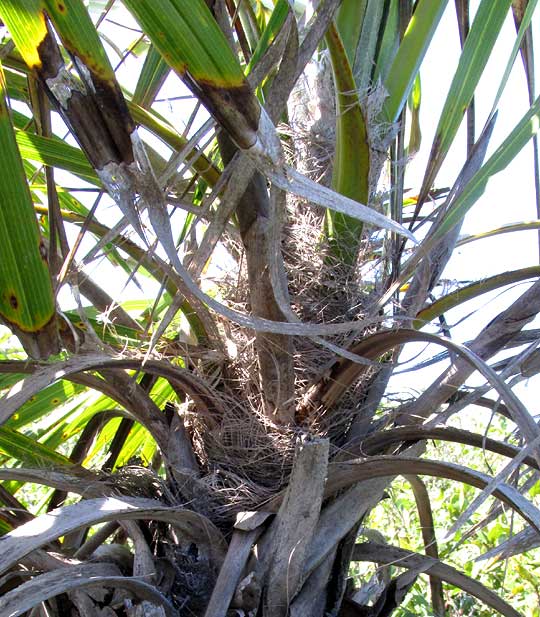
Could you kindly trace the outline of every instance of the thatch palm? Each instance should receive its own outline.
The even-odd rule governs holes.
[[[535,341],[535,333],[521,330],[540,310],[540,285],[535,283],[466,346],[419,330],[458,303],[509,283],[538,277],[538,267],[501,275],[433,301],[432,293],[457,242],[462,221],[492,175],[504,169],[537,130],[540,103],[533,101],[531,18],[537,3],[483,0],[469,29],[468,2],[456,2],[463,51],[440,120],[420,193],[408,215],[404,203],[404,161],[419,147],[419,70],[448,0],[320,0],[308,21],[303,3],[220,0],[109,0],[93,23],[82,0],[0,0],[0,16],[8,31],[3,45],[0,107],[0,317],[20,341],[30,359],[13,350],[1,361],[0,444],[2,455],[0,566],[2,574],[1,615],[29,614],[44,601],[48,615],[224,615],[233,608],[254,615],[388,615],[400,604],[420,573],[429,573],[434,613],[445,613],[440,579],[459,586],[507,616],[517,614],[504,599],[438,560],[429,498],[420,475],[448,478],[484,489],[491,478],[466,467],[422,458],[427,438],[480,446],[538,468],[538,425],[504,380],[520,366],[524,376],[538,371],[533,346],[507,362],[499,373],[485,362],[502,349]],[[513,9],[517,35],[509,67],[521,51],[531,95],[529,112],[488,160],[485,156],[507,72],[501,75],[501,91],[479,137],[474,128],[473,95],[509,9]],[[406,474],[416,496],[426,549],[425,556],[377,542],[356,543],[359,527],[397,474]],[[440,344],[451,353],[452,365],[416,399],[388,410],[381,403],[401,347],[414,340]],[[513,420],[528,450],[428,421],[446,403],[445,417],[480,398],[492,386],[506,403],[494,407]],[[111,9],[124,21],[129,11],[140,28],[130,49],[146,52],[132,95],[120,87],[99,33]],[[83,270],[101,251],[129,277],[150,276],[159,283],[159,295],[145,302],[118,305]],[[155,100],[171,72],[182,79],[196,101],[189,128],[202,104],[213,117],[192,135],[158,114]],[[510,470],[486,490],[516,510],[531,527],[501,549],[508,554],[534,546],[540,513],[528,498],[506,483]],[[352,560],[399,564],[408,570],[368,594],[347,583]],[[468,144],[462,172],[451,191],[433,191],[433,184],[467,112]],[[33,517],[18,495],[28,482],[51,487],[40,507],[53,512]],[[107,226],[99,201],[105,191],[124,214],[120,224]],[[232,275],[217,277],[209,292],[205,274],[228,250]],[[427,202],[439,205],[421,244],[414,235]],[[66,311],[56,298],[61,285],[70,286],[79,309]],[[71,146],[53,134],[58,113],[80,147]],[[491,384],[472,393],[461,387],[475,369]],[[392,185],[387,197],[377,193],[379,175],[388,158]],[[83,234],[98,242],[84,258],[79,246]],[[79,191],[99,195],[89,211]],[[377,257],[367,283],[359,272]],[[163,155],[150,133],[168,147],[169,161]],[[538,221],[515,228],[539,228]],[[75,225],[81,233],[69,243]]]

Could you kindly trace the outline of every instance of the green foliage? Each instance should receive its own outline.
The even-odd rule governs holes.
[[[443,560],[509,599],[514,607],[523,615],[538,615],[538,579],[533,573],[538,564],[532,552],[506,562],[502,561],[487,563],[476,559],[518,531],[521,524],[505,509],[495,520],[487,521],[491,509],[497,506],[497,502],[487,502],[455,537],[445,539],[445,533],[478,492],[472,487],[441,479],[425,479],[435,520],[439,554]],[[367,528],[382,532],[389,543],[424,554],[424,548],[415,500],[408,482],[403,479],[393,483],[386,496],[372,512],[365,524]],[[500,457],[474,448],[438,441],[430,444],[426,452],[427,458],[440,458],[481,470],[489,471],[501,463]],[[404,603],[395,613],[400,617],[418,616],[431,617],[433,613],[427,576],[421,574]],[[444,584],[445,605],[449,615],[471,615],[475,617],[487,617],[493,614],[492,610],[479,604],[475,598],[460,590]],[[485,430],[485,421],[489,421],[487,414],[479,414],[475,420],[461,418],[458,423],[480,434]],[[490,436],[507,439],[508,423],[503,419],[490,423]],[[353,564],[350,574],[362,581],[376,570],[364,564]],[[476,529],[471,536],[464,539],[464,535],[470,529]],[[531,498],[537,497],[537,489],[529,492]],[[394,574],[403,570],[398,567],[394,567]]]

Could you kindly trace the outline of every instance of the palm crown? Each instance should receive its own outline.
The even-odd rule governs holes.
[[[437,285],[455,247],[479,238],[460,236],[462,221],[488,185],[532,139],[535,164],[530,176],[539,194],[537,143],[539,104],[535,97],[531,21],[537,1],[481,0],[471,20],[468,1],[455,1],[461,53],[447,93],[418,195],[408,198],[404,175],[421,142],[421,69],[448,0],[328,0],[299,2],[248,0],[114,0],[85,3],[80,0],[0,0],[0,17],[5,27],[0,57],[0,319],[9,330],[0,367],[0,450],[4,465],[0,471],[2,614],[101,615],[249,614],[254,615],[388,615],[405,601],[420,573],[428,574],[433,614],[446,614],[444,580],[503,614],[518,615],[516,609],[482,583],[439,559],[430,495],[421,476],[432,476],[483,489],[452,526],[455,533],[491,494],[526,521],[521,532],[490,550],[489,556],[511,556],[537,546],[540,513],[534,503],[539,431],[533,415],[515,394],[508,377],[529,378],[537,373],[536,331],[524,329],[540,310],[540,286],[535,281],[465,345],[454,340],[443,315],[464,302],[505,286],[539,277],[538,265],[502,273],[441,295]],[[365,523],[401,474],[412,487],[425,554],[394,546]],[[387,388],[404,346],[416,341],[441,347],[451,366],[413,398],[391,405]],[[475,115],[474,95],[505,21],[513,14],[516,38],[490,113],[481,119]],[[524,116],[495,149],[490,142],[498,108],[512,68],[520,60],[530,96]],[[448,419],[468,405],[481,404],[510,421],[517,437],[510,442],[449,426]],[[502,471],[489,474],[444,459],[450,443],[484,449],[511,461]],[[468,136],[461,171],[449,189],[435,183],[463,122]],[[108,294],[111,267],[116,286],[138,285],[144,299],[128,301]],[[349,577],[351,562],[383,563],[383,575]],[[536,219],[488,231],[492,235],[540,228]],[[475,370],[487,384],[474,389],[463,386]],[[502,515],[499,505],[492,507],[484,526]],[[504,362],[487,363],[498,353],[510,349]],[[429,439],[442,445],[425,455]],[[116,41],[129,33],[126,49]],[[495,389],[499,402],[484,395]]]

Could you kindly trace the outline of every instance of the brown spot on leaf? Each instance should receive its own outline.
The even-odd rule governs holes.
[[[45,261],[47,261],[47,257],[48,257],[47,253],[47,249],[43,240],[40,240],[39,245],[39,251],[41,258]]]
[[[11,307],[15,310],[17,310],[19,305],[17,297],[12,293],[9,298],[9,302]]]
[[[62,13],[64,13],[66,12],[66,8],[64,4],[60,3],[58,3],[57,6],[58,10]]]

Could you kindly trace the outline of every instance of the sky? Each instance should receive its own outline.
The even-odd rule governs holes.
[[[457,62],[459,41],[456,23],[454,3],[450,1],[421,68],[422,92],[421,122],[423,137],[422,148],[408,168],[405,186],[419,190],[437,124]],[[496,228],[505,223],[537,219],[534,192],[533,159],[532,141],[521,152],[506,170],[491,179],[484,194],[467,215],[462,230],[463,235],[477,233]],[[477,280],[503,272],[538,264],[538,235],[536,231],[526,231],[480,240],[456,249],[442,276],[449,289],[453,281],[468,281]],[[484,295],[448,312],[445,316],[449,324],[457,324],[452,330],[453,337],[460,342],[471,339],[500,312],[526,290],[527,282],[505,290]],[[515,39],[515,26],[510,12],[479,85],[476,100],[477,136],[488,116]],[[525,76],[521,57],[518,56],[499,106],[499,113],[486,158],[496,149],[529,108]],[[436,180],[436,187],[452,186],[464,161],[466,142],[465,127],[462,123],[459,134]],[[538,377],[516,386],[516,391],[533,413],[540,413],[534,391]],[[413,358],[418,362],[442,350],[432,346],[419,356],[424,346],[410,344],[401,359]],[[446,364],[440,363],[425,370],[423,379],[414,382],[414,390],[421,390],[427,382],[439,375]],[[410,385],[410,372],[392,380],[392,389],[406,391]],[[533,18],[533,38],[536,44],[540,39],[540,17],[538,10]],[[477,373],[468,383],[473,384],[484,383]],[[539,319],[527,327],[540,327]],[[471,314],[467,319],[459,323],[462,317]],[[478,6],[478,2],[472,2],[472,9]]]
[[[421,68],[422,95],[423,148],[412,164],[407,182],[418,187],[426,164],[436,125],[453,74],[457,65],[459,46],[454,7],[450,1],[428,53],[428,59]],[[485,193],[466,218],[463,233],[473,233],[497,227],[503,223],[537,218],[534,198],[532,147],[530,143],[505,171],[491,180]],[[510,234],[505,237],[481,241],[458,250],[446,275],[459,277],[470,270],[471,255],[474,251],[475,276],[488,276],[503,270],[531,265],[538,262],[538,251],[535,232],[520,232],[518,241]],[[481,130],[490,110],[499,85],[499,77],[506,65],[515,39],[515,28],[510,12],[479,86],[476,100],[477,134]],[[500,104],[497,121],[488,151],[488,157],[518,122],[529,107],[522,59],[518,57]],[[465,150],[465,132],[463,124],[458,137],[437,179],[436,186],[451,186],[461,167]],[[538,11],[533,19],[533,38],[537,41],[540,35],[540,18]],[[501,251],[501,241],[509,250]],[[519,246],[511,246],[515,242],[519,242]]]

